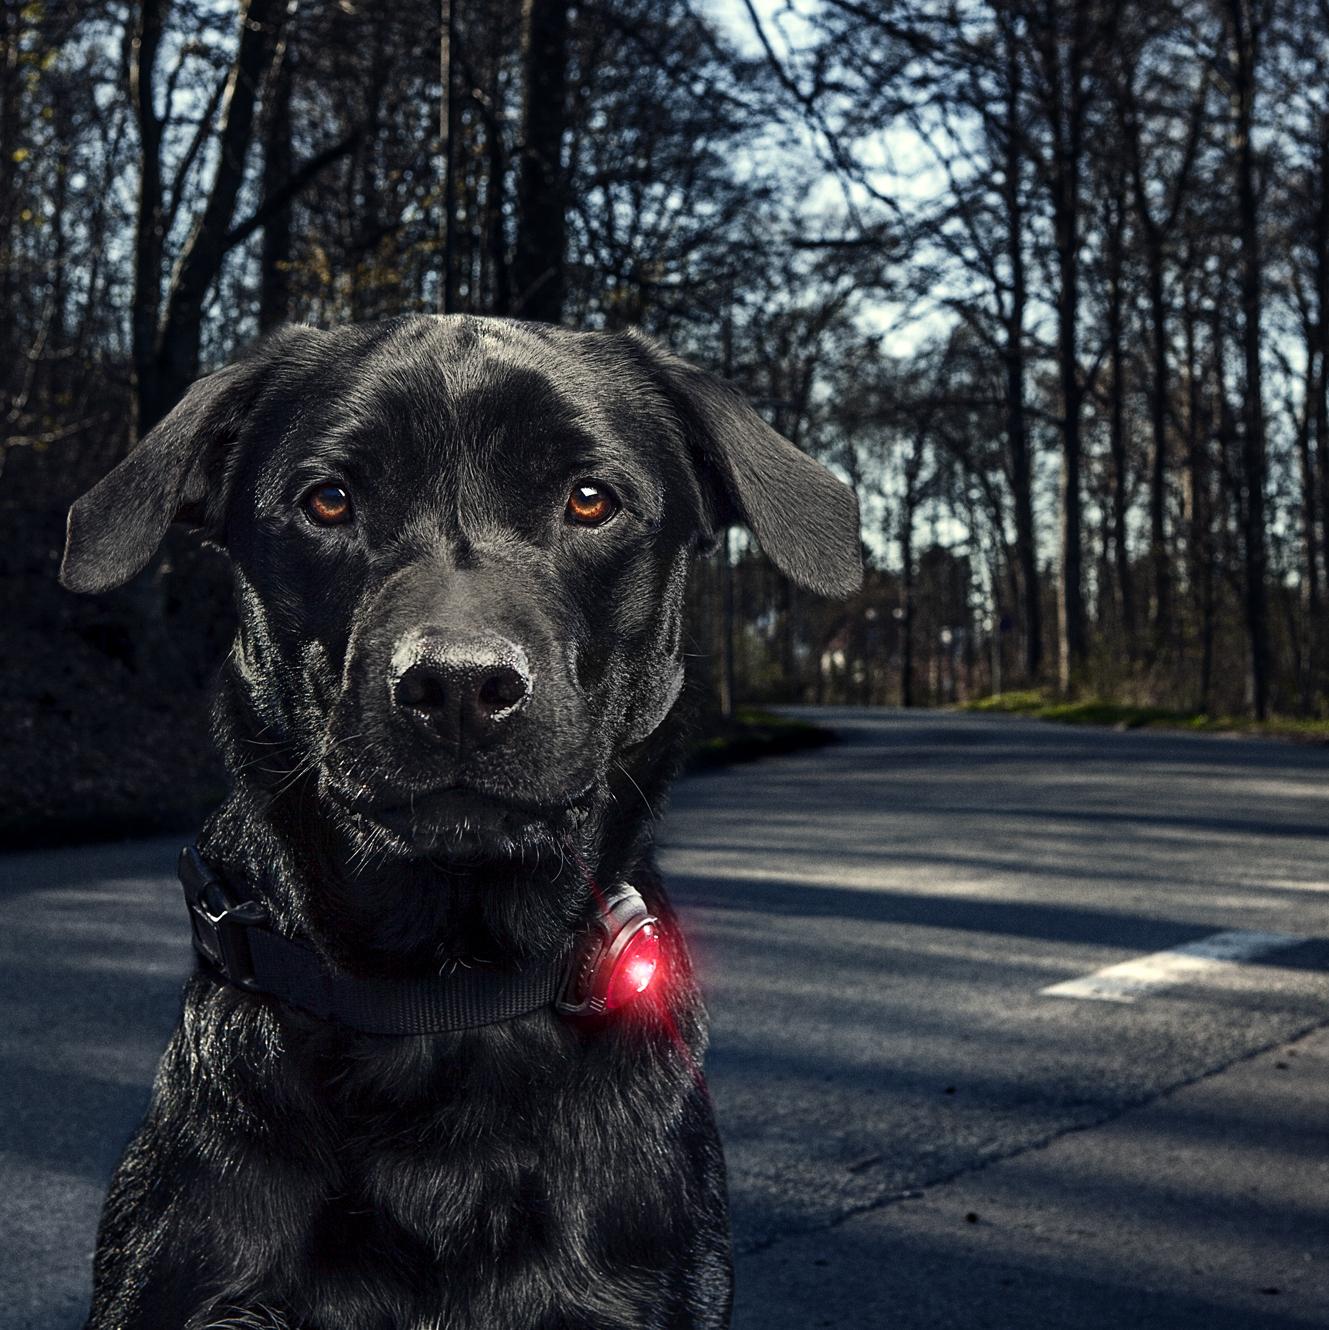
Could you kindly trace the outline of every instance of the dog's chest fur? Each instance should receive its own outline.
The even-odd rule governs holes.
[[[661,1047],[662,1030],[644,1027],[592,1042],[575,1039],[550,1015],[486,1031],[385,1042],[242,1011],[249,999],[197,979],[187,993],[185,1018],[165,1058],[137,1169],[132,1146],[108,1207],[107,1255],[115,1251],[115,1214],[137,1232],[150,1210],[196,1260],[191,1281],[220,1266],[233,1272],[229,1287],[216,1287],[213,1309],[277,1307],[296,1324],[344,1326],[654,1326],[715,1324],[727,1284],[722,1161],[691,1053]],[[179,1203],[135,1185],[165,1168],[177,1179]],[[199,1194],[208,1196],[207,1215],[188,1212]],[[116,1279],[122,1288],[138,1282],[122,1265]],[[671,1085],[660,1080],[661,1061],[672,1067]]]

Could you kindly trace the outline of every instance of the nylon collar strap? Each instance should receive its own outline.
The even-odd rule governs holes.
[[[253,901],[236,901],[221,878],[204,862],[194,846],[181,850],[179,873],[189,911],[195,949],[216,973],[238,987],[278,998],[323,1019],[333,1020],[363,1033],[390,1035],[431,1034],[469,1029],[517,1017],[556,1003],[564,983],[568,957],[560,955],[512,976],[466,969],[447,976],[414,979],[360,978],[329,972],[309,944],[273,931],[265,908]]]

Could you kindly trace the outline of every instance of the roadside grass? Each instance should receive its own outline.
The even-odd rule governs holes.
[[[1290,739],[1315,743],[1329,743],[1329,720],[1274,716],[1261,722],[1246,716],[1214,716],[1192,711],[1133,705],[1102,700],[1062,701],[1040,690],[1005,692],[999,697],[988,697],[965,703],[961,709],[1016,714],[1063,723],[1108,726],[1119,729],[1160,728]]]
[[[687,764],[688,771],[698,771],[823,746],[834,741],[834,731],[808,722],[779,716],[759,708],[739,706],[729,722],[716,718],[707,728]]]

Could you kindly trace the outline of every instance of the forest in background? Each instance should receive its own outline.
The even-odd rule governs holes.
[[[55,583],[65,508],[170,408],[189,382],[285,319],[326,325],[420,311],[508,315],[594,329],[636,325],[742,387],[775,427],[856,486],[864,511],[869,577],[853,602],[824,604],[788,585],[741,531],[693,579],[693,647],[712,708],[772,700],[931,704],[1018,688],[1218,714],[1324,716],[1329,664],[1321,601],[1329,591],[1329,67],[1329,0],[1018,0],[731,0],[722,9],[696,0],[142,0],[0,0],[0,282],[4,286],[0,597],[8,628],[0,645],[0,807],[7,815],[97,797],[123,807],[216,783],[200,701],[230,632],[225,560],[175,531],[149,569],[120,593],[76,599]]]

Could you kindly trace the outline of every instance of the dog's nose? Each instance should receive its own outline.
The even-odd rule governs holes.
[[[433,738],[463,746],[487,736],[522,709],[531,694],[530,669],[524,652],[517,644],[497,635],[457,635],[438,632],[414,635],[393,654],[392,704]]]

